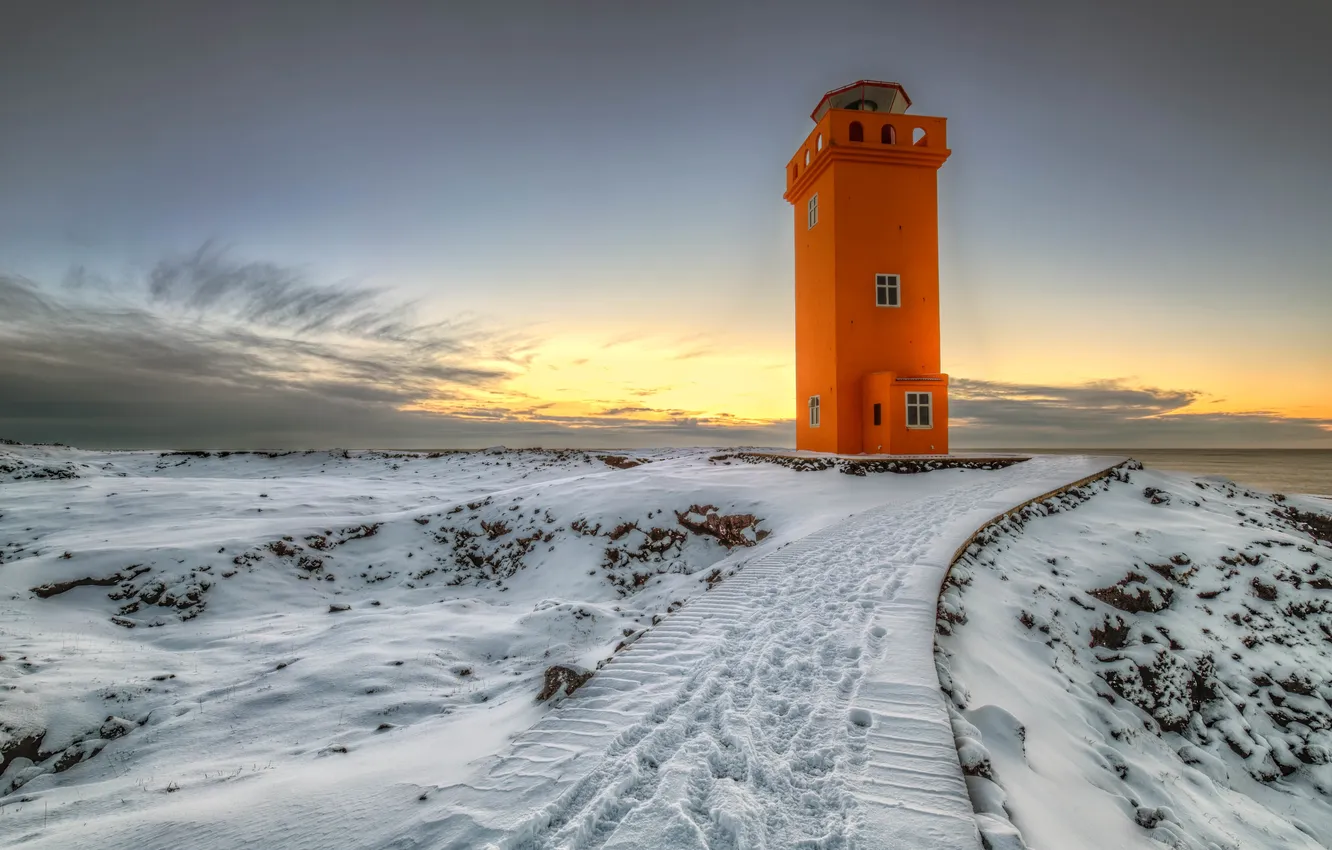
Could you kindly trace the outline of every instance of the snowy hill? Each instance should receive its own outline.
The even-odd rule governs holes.
[[[69,846],[118,824],[128,846],[145,846],[160,818],[164,847],[185,823],[208,821],[239,805],[252,813],[252,836],[331,805],[396,786],[384,822],[409,816],[418,796],[536,721],[543,670],[556,663],[591,668],[660,617],[696,597],[739,564],[854,512],[954,487],[966,471],[866,476],[800,473],[772,465],[710,463],[708,451],[666,451],[609,455],[567,451],[492,451],[460,453],[99,453],[60,448],[0,446],[0,753],[0,826],[37,846]]]
[[[763,660],[756,688],[804,689],[753,700],[718,691],[717,707],[750,719],[714,738],[708,807],[687,814],[672,810],[670,769],[689,785],[691,749],[676,747],[649,788],[622,778],[587,790],[591,818],[530,846],[601,846],[631,809],[612,845],[670,815],[710,824],[671,846],[792,846],[777,838],[820,823],[822,847],[854,843],[858,810],[847,789],[870,716],[845,704],[875,662],[899,652],[897,632],[875,625],[875,600],[898,598],[903,579],[883,572],[889,549],[917,564],[928,541],[883,540],[884,525],[833,525],[872,512],[919,529],[955,512],[958,534],[1022,469],[847,475],[823,464],[742,463],[701,449],[608,453],[574,451],[209,453],[114,453],[0,444],[0,837],[32,847],[366,847],[485,846],[441,839],[466,809],[452,790],[547,717],[547,669],[592,670],[630,645],[688,641],[706,607],[784,605],[804,593],[819,619],[794,621],[786,638],[724,630],[697,638],[721,648],[703,696],[729,679],[749,681],[740,648]],[[1326,729],[1328,592],[1313,563],[1332,576],[1332,552],[1295,526],[1312,501],[1276,502],[1220,484],[1132,471],[1132,483],[1090,485],[1060,502],[1078,509],[1013,525],[978,539],[943,597],[940,651],[971,791],[988,839],[1016,841],[1015,822],[1031,847],[1145,846],[1176,835],[1185,847],[1319,846],[1329,833]],[[801,576],[737,602],[742,566],[836,540],[861,560],[808,567],[836,571],[836,582]],[[782,764],[736,760],[741,735],[767,726]],[[779,773],[793,796],[778,823],[762,809]],[[661,716],[648,738],[690,733],[685,715]],[[622,744],[625,770],[655,751]],[[1027,755],[1010,746],[1018,722],[1027,726]],[[1040,807],[1056,784],[1069,806]],[[795,747],[778,731],[801,716]],[[616,684],[587,685],[588,704]],[[764,613],[772,628],[789,608]],[[1243,665],[1220,650],[1235,645]]]
[[[980,538],[954,570],[941,602],[937,651],[941,679],[956,708],[954,724],[975,801],[993,817],[996,836],[1010,820],[1030,847],[1316,848],[1332,846],[1332,519],[1318,513],[1318,500],[1258,493],[1221,481],[1134,470],[1033,507]]]

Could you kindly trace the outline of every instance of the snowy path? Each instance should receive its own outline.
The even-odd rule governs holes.
[[[410,829],[435,847],[556,848],[963,848],[979,844],[931,654],[938,589],[954,552],[980,525],[1017,504],[1108,468],[1118,458],[1044,457],[968,479],[968,484],[939,495],[865,512],[810,535],[757,561],[656,628],[600,671],[587,685],[480,767],[472,780],[431,794],[435,807]]]

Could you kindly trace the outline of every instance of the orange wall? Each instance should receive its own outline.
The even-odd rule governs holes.
[[[911,376],[939,374],[940,365],[938,276],[937,169],[947,157],[945,120],[940,118],[829,110],[787,166],[787,198],[794,206],[796,244],[797,448],[853,454],[883,445],[886,452],[947,451],[946,381],[935,392],[936,426],[928,437],[902,427],[900,435],[885,411],[885,425],[870,434],[870,403],[866,397],[866,375],[883,372]],[[875,274],[899,274],[902,283],[900,308],[878,307],[875,302]],[[808,428],[807,399],[816,393],[821,396],[821,428]],[[819,195],[819,222],[812,230],[806,227],[807,200],[816,191]],[[886,145],[880,142],[880,127],[886,123],[896,128],[896,144]],[[864,141],[851,141],[852,121],[862,124]],[[918,133],[925,134],[917,145],[909,141]]]
[[[893,452],[893,423],[898,420],[893,399],[893,389],[896,375],[892,372],[875,372],[865,375],[862,383],[863,413],[861,418],[863,437],[863,451],[867,453]],[[882,410],[881,425],[876,427],[873,423],[873,406],[876,402],[881,404]]]
[[[874,372],[866,375],[862,383],[863,407],[862,411],[863,449],[864,453],[927,454],[946,454],[948,450],[948,376],[938,375],[938,380],[922,381],[899,381],[893,372]],[[906,409],[906,394],[928,392],[932,397],[932,428],[911,428],[907,426]],[[873,406],[876,402],[881,404],[881,425],[873,425]]]
[[[888,370],[908,375],[937,373],[940,369],[940,345],[936,171],[919,167],[850,162],[834,165],[837,182],[835,252],[838,350],[839,366],[853,380],[870,371]],[[878,307],[875,301],[875,275],[882,272],[901,275],[901,307]]]
[[[893,435],[893,452],[903,454],[945,454],[949,451],[948,438],[948,411],[947,376],[943,374],[938,382],[912,381],[896,381],[892,393],[894,402]],[[906,394],[928,391],[932,396],[932,428],[909,428],[906,423]]]
[[[807,228],[807,203],[803,200],[794,204],[795,228],[796,302],[795,306],[796,326],[797,447],[816,451],[836,452],[839,402],[836,366],[835,301],[831,296],[835,283],[833,172],[826,171],[811,184],[805,198],[817,191],[819,195],[819,220],[815,228]],[[809,396],[821,395],[821,423],[819,428],[809,428],[807,403]]]

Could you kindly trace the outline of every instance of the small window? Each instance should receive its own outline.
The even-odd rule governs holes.
[[[852,121],[849,126],[849,140],[853,142],[864,142],[864,133],[862,124],[858,121]]]
[[[880,403],[873,403],[873,426],[879,426],[882,424],[882,412]]]
[[[823,138],[821,133],[817,135],[816,144],[816,152],[822,150],[823,144]]]
[[[890,124],[885,124],[881,130],[881,143],[886,144],[896,144],[896,137],[895,128]]]
[[[812,428],[820,426],[820,396],[814,395],[809,398],[808,404],[809,426]]]
[[[809,165],[811,157],[810,153],[808,149],[806,149],[805,154],[804,161],[805,165]]]
[[[895,274],[877,274],[876,279],[876,305],[882,307],[899,307],[901,303],[900,292],[900,277]]]
[[[810,198],[807,205],[807,230],[813,227],[817,224],[818,218],[818,194],[814,193]]]
[[[932,428],[932,417],[931,408],[932,394],[927,392],[921,393],[906,393],[906,412],[908,428]]]

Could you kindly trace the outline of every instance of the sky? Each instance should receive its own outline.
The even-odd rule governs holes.
[[[939,173],[943,367],[952,377],[953,447],[1332,447],[1332,50],[1332,12],[1323,0],[1251,2],[674,2],[345,3],[17,2],[0,7],[0,438],[105,447],[214,448],[733,445],[792,445],[794,437],[793,213],[783,200],[785,164],[812,127],[808,114],[825,91],[861,78],[898,80],[911,95],[914,113],[948,117],[951,157]]]

